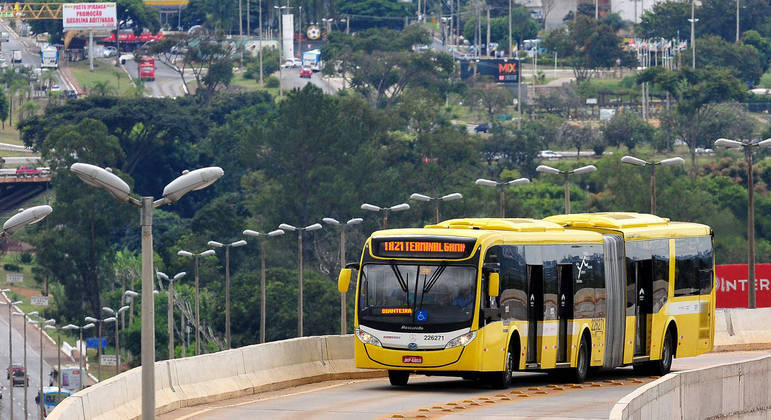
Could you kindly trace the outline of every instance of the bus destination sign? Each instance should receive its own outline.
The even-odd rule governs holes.
[[[432,258],[439,258],[458,259],[468,257],[473,251],[473,246],[476,240],[472,238],[456,238],[433,237],[431,238],[373,238],[373,250],[375,255],[382,257]]]

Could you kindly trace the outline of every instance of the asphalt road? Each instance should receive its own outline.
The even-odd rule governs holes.
[[[512,387],[505,391],[497,391],[476,383],[453,378],[411,377],[407,387],[390,387],[387,378],[363,380],[332,381],[265,393],[178,410],[159,417],[163,419],[216,419],[249,418],[289,419],[302,418],[327,419],[333,420],[387,418],[399,413],[406,418],[413,418],[420,414],[430,414],[447,418],[498,419],[526,418],[606,418],[616,401],[643,384],[652,381],[651,377],[644,378],[635,376],[630,368],[620,368],[611,371],[598,373],[580,388],[573,388],[543,373],[525,373],[517,374]],[[771,353],[771,352],[751,352],[710,353],[694,358],[675,359],[673,370],[684,370],[750,359]]]
[[[10,393],[13,389],[14,419],[24,419],[24,386],[11,387],[9,381],[4,377],[9,361],[8,332],[8,309],[6,305],[0,305],[0,366],[2,370],[2,377],[0,382],[4,387],[2,400],[0,400],[0,419],[10,419]],[[27,368],[29,380],[29,385],[26,402],[28,406],[29,419],[39,419],[39,410],[34,400],[39,388],[40,380],[40,372],[39,333],[35,327],[28,326],[27,335]],[[14,363],[23,363],[24,357],[23,334],[23,317],[13,316],[14,328],[12,334]],[[51,367],[44,359],[43,368],[43,385],[47,387]],[[55,347],[44,338],[43,344],[47,357],[49,352],[55,353]]]

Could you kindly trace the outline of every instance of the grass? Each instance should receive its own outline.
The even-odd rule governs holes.
[[[106,82],[112,92],[117,93],[121,96],[128,96],[133,86],[128,76],[123,70],[112,65],[110,61],[97,60],[94,60],[94,72],[90,71],[89,63],[87,60],[71,63],[70,66],[73,76],[78,80],[81,88],[90,90],[95,84]]]

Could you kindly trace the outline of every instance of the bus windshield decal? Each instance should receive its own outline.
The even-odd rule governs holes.
[[[473,246],[475,242],[475,238],[446,238],[437,237],[433,238],[373,238],[373,252],[376,256],[383,257],[429,258],[440,258],[457,259],[469,257],[473,251]]]

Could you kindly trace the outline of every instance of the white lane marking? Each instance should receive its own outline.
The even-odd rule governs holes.
[[[329,385],[324,387],[311,389],[288,394],[284,394],[261,398],[243,402],[224,405],[218,405],[209,407],[181,417],[177,417],[177,420],[185,420],[212,410],[234,407],[282,398],[295,396],[315,392],[321,391],[338,387],[345,386],[361,382],[367,381],[369,380],[356,380],[352,381],[349,381],[337,384]]]

